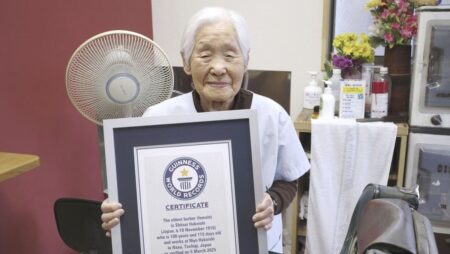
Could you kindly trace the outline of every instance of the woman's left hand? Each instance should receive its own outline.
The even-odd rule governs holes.
[[[263,201],[259,204],[258,204],[256,208],[256,212],[252,219],[256,228],[262,228],[266,230],[269,230],[272,226],[272,222],[274,214],[273,202],[269,194],[265,193],[264,192],[264,197]]]

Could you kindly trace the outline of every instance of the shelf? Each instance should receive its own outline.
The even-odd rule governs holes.
[[[411,73],[407,73],[405,74],[389,74],[390,77],[405,77],[406,78],[411,76]]]
[[[311,132],[311,116],[312,110],[306,109],[304,109],[296,119],[294,122],[294,126],[296,130],[298,133],[305,132]],[[406,136],[408,135],[409,131],[409,127],[407,123],[396,123],[397,127],[397,137]]]

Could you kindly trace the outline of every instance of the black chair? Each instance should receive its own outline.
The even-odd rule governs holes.
[[[58,231],[61,238],[67,246],[80,253],[87,254],[112,254],[111,240],[109,237],[106,237],[105,233],[101,226],[101,202],[96,201],[72,198],[60,198],[54,202],[54,212]]]

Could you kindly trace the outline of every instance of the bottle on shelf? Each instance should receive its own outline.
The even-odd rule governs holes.
[[[318,86],[317,77],[317,72],[309,71],[311,72],[307,72],[311,75],[311,80],[309,83],[309,85],[304,88],[304,101],[303,101],[305,110],[306,109],[313,109],[314,107],[315,106],[320,105],[320,97],[322,93],[322,89]]]
[[[384,117],[388,115],[388,107],[389,95],[390,79],[388,75],[388,67],[380,67],[379,73],[374,73],[374,74],[371,86],[372,86],[371,90],[372,94],[371,95],[371,111],[370,118],[380,118]]]
[[[327,81],[332,81],[326,83],[329,84],[330,87],[335,100],[335,107],[334,105],[335,110],[334,114],[337,115],[339,110],[340,94],[341,83],[343,80],[341,74],[341,69],[333,69],[333,74],[331,78]]]
[[[319,117],[320,107],[321,106],[316,105],[318,106],[314,106],[313,111],[313,113],[311,115],[311,119],[317,119]]]
[[[365,88],[365,117],[370,117],[371,107],[371,87],[374,70],[374,65],[365,63],[362,67],[362,79],[365,80],[366,87]]]
[[[333,93],[332,95],[332,90],[325,82],[325,86],[324,93],[321,95],[320,102],[319,118],[322,119],[332,119],[334,118],[335,108],[335,99]]]

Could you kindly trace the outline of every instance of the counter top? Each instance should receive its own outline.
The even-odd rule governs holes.
[[[312,110],[304,109],[303,110],[295,120],[294,123],[295,129],[299,132],[310,132],[311,130],[311,118]],[[398,137],[403,136],[407,136],[409,132],[409,127],[407,123],[396,123],[397,127],[397,135]]]
[[[0,152],[0,182],[4,181],[24,173],[30,170],[35,168],[40,165],[40,161],[39,157],[35,155],[25,154],[12,153]]]

